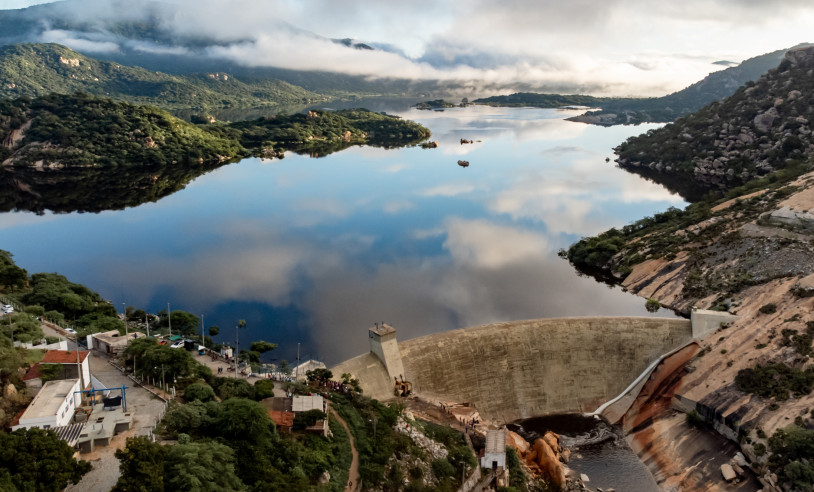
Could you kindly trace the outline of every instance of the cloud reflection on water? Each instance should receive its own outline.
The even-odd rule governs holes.
[[[24,213],[0,216],[11,252],[24,250],[31,271],[38,271],[37,262],[87,284],[111,299],[159,311],[171,300],[173,308],[206,314],[207,323],[231,327],[238,302],[264,307],[249,312],[247,339],[265,339],[282,344],[274,357],[291,358],[297,342],[307,343],[330,364],[367,350],[365,330],[376,321],[386,321],[396,326],[402,339],[460,327],[506,320],[553,316],[645,314],[642,300],[579,276],[555,252],[580,237],[683,202],[659,186],[629,174],[603,161],[612,146],[642,129],[623,127],[605,129],[562,121],[561,111],[475,107],[435,113],[412,110],[402,115],[428,124],[443,149],[403,149],[351,148],[321,159],[292,155],[270,166],[251,159],[200,177],[182,191],[157,203],[117,212],[39,217]],[[78,227],[83,233],[64,235],[64,248],[86,258],[81,264],[49,254],[47,237]],[[471,167],[462,170],[443,150],[468,152]],[[479,145],[460,145],[459,138],[483,140]],[[276,316],[292,326],[273,327]],[[149,238],[135,245],[130,237]]]

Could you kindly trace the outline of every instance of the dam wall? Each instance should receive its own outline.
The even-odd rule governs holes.
[[[336,375],[348,372],[359,378],[367,396],[385,400],[393,397],[392,384],[386,368],[401,365],[404,371],[404,378],[412,383],[414,392],[425,398],[453,403],[467,403],[476,407],[483,416],[497,422],[508,422],[528,417],[567,412],[590,412],[623,392],[646,368],[663,354],[681,346],[694,338],[690,320],[641,317],[585,317],[580,318],[540,319],[492,324],[449,331],[398,342],[399,354],[382,354],[387,360],[372,352],[340,364],[331,370]],[[391,360],[400,356],[400,361]]]

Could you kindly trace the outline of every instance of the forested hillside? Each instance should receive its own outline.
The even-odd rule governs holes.
[[[58,44],[18,44],[0,46],[0,98],[37,97],[53,93],[70,94],[78,91],[122,100],[137,104],[153,105],[168,110],[192,110],[202,113],[219,109],[267,107],[272,108],[326,101],[328,97],[273,78],[254,79],[249,82],[239,80],[230,74],[221,72],[181,75],[173,75],[91,58]]]

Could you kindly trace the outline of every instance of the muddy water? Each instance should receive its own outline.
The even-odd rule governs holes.
[[[562,436],[562,444],[571,449],[571,459],[567,466],[579,474],[587,475],[590,481],[585,483],[591,490],[612,488],[619,492],[656,492],[660,490],[652,476],[625,441],[619,428],[609,425],[604,420],[574,414],[570,415],[556,415],[532,418],[516,422],[509,427],[530,442],[544,435],[546,431],[552,431]]]

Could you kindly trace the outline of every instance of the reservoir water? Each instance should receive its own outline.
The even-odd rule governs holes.
[[[247,159],[200,176],[182,190],[160,200],[121,210],[92,213],[11,212],[0,214],[0,248],[10,251],[19,265],[32,272],[58,272],[101,293],[121,311],[123,303],[156,312],[168,306],[205,316],[205,324],[221,326],[220,342],[234,341],[236,319],[248,321],[240,340],[265,340],[281,344],[271,357],[293,360],[299,343],[302,357],[320,358],[329,365],[367,351],[367,328],[382,320],[396,327],[401,339],[478,324],[527,318],[596,315],[648,315],[640,298],[579,275],[556,253],[580,238],[685,203],[664,188],[614,167],[612,148],[630,136],[647,131],[652,125],[604,128],[563,121],[575,111],[474,106],[437,112],[402,108],[394,112],[428,126],[439,144],[437,149],[354,147],[319,159],[290,153],[282,160]],[[457,160],[469,161],[469,167],[459,167]]]
[[[548,431],[552,431],[560,435],[562,445],[570,449],[572,455],[567,465],[578,475],[587,475],[590,481],[585,483],[591,490],[611,488],[618,491],[655,492],[661,490],[646,467],[635,455],[622,436],[621,429],[611,426],[601,419],[579,415],[551,415],[551,416],[531,418],[511,424],[509,427],[531,443],[540,438]]]

